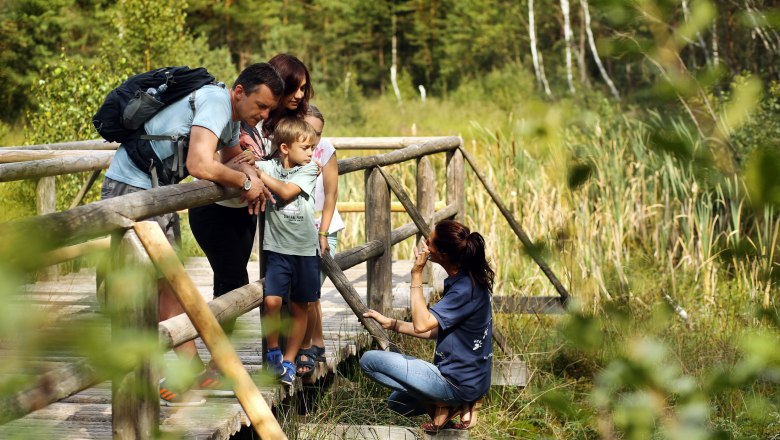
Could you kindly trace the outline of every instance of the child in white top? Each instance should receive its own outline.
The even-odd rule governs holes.
[[[336,208],[336,204],[338,188],[338,167],[335,147],[327,140],[321,137],[325,122],[324,117],[317,107],[310,104],[304,119],[315,129],[316,135],[314,141],[316,145],[312,160],[320,165],[322,170],[317,179],[315,191],[315,226],[318,230],[321,255],[328,253],[333,256],[336,252],[338,232],[344,228],[344,224]],[[319,300],[310,309],[307,327],[301,348],[303,355],[298,363],[299,369],[298,374],[305,374],[313,370],[315,361],[325,362],[325,351],[322,326],[322,312]],[[321,272],[320,283],[324,282],[325,276]]]

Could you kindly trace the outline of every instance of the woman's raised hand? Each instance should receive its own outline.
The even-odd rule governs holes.
[[[427,263],[430,252],[425,241],[421,238],[419,245],[413,249],[414,255],[414,263],[412,268],[412,272],[421,272]]]
[[[366,318],[371,318],[375,320],[385,329],[389,329],[393,326],[394,320],[385,316],[378,312],[374,310],[370,309],[362,315]]]
[[[254,153],[248,149],[243,151],[232,159],[236,164],[246,163],[254,167],[256,159]]]

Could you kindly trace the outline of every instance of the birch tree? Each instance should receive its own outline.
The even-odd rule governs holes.
[[[587,34],[590,47],[593,57],[602,77],[607,84],[614,97],[618,100],[620,100],[620,96],[614,84],[605,69],[599,57],[591,26],[591,22],[587,0],[580,0],[585,20],[585,29]]]
[[[546,94],[550,97],[552,97],[551,91],[544,72],[543,62],[541,60],[541,55],[538,51],[537,46],[534,13],[534,0],[529,0],[528,6],[529,10],[529,33],[533,64],[537,81],[543,88]]]
[[[572,63],[572,33],[570,19],[570,8],[568,0],[560,0],[561,7],[564,21],[565,52],[566,58],[566,65],[567,79],[569,90],[572,94],[575,94],[575,90],[573,82]]]

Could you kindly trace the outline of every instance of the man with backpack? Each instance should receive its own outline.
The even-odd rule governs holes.
[[[239,128],[242,121],[252,126],[267,118],[270,111],[275,108],[284,91],[283,81],[274,68],[266,63],[257,63],[246,68],[239,75],[231,89],[225,89],[224,85],[209,83],[176,101],[164,104],[160,102],[163,107],[144,123],[140,134],[123,141],[107,171],[100,198],[105,199],[176,182],[188,173],[199,179],[209,180],[229,188],[241,188],[243,197],[248,201],[250,212],[256,213],[265,206],[266,197],[270,196],[253,167],[243,164],[227,166],[228,160],[242,151],[239,145]],[[204,366],[197,352],[194,341],[175,347],[180,358],[191,360],[194,372],[204,370],[194,383],[195,388],[210,388],[219,383],[218,372]],[[164,320],[185,312],[166,281],[160,280],[159,285],[159,319]],[[181,238],[178,216],[175,212],[150,219],[159,223],[171,243],[180,246]],[[164,403],[172,405],[192,403],[171,387],[161,382],[160,395]],[[145,98],[156,96],[157,90],[151,89]],[[178,173],[179,179],[162,179],[161,176],[174,176]],[[139,168],[139,163],[150,163],[151,167]],[[95,126],[101,131],[98,118],[96,114]],[[148,155],[144,161],[137,159],[144,154]]]

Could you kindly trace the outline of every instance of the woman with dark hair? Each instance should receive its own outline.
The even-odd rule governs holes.
[[[276,55],[268,61],[277,71],[284,81],[285,86],[283,96],[278,106],[262,124],[262,131],[265,138],[269,138],[280,119],[287,117],[298,117],[303,118],[308,110],[309,100],[314,98],[314,90],[311,83],[309,71],[303,62],[291,54],[282,53]]]
[[[398,352],[368,351],[360,358],[360,366],[369,377],[393,390],[388,399],[388,406],[392,410],[408,417],[428,413],[433,421],[421,425],[425,431],[436,431],[450,426],[455,429],[466,429],[474,426],[482,398],[490,387],[492,356],[492,311],[491,296],[494,274],[486,259],[484,238],[478,233],[472,232],[461,223],[447,220],[438,223],[427,241],[414,250],[415,259],[411,273],[411,323],[389,318],[373,310],[366,312],[363,316],[375,319],[383,328],[418,338],[437,340],[433,364]],[[422,292],[422,272],[428,260],[440,264],[448,275],[444,282],[444,292],[440,301],[428,308]],[[452,425],[451,420],[459,415],[460,422]]]

